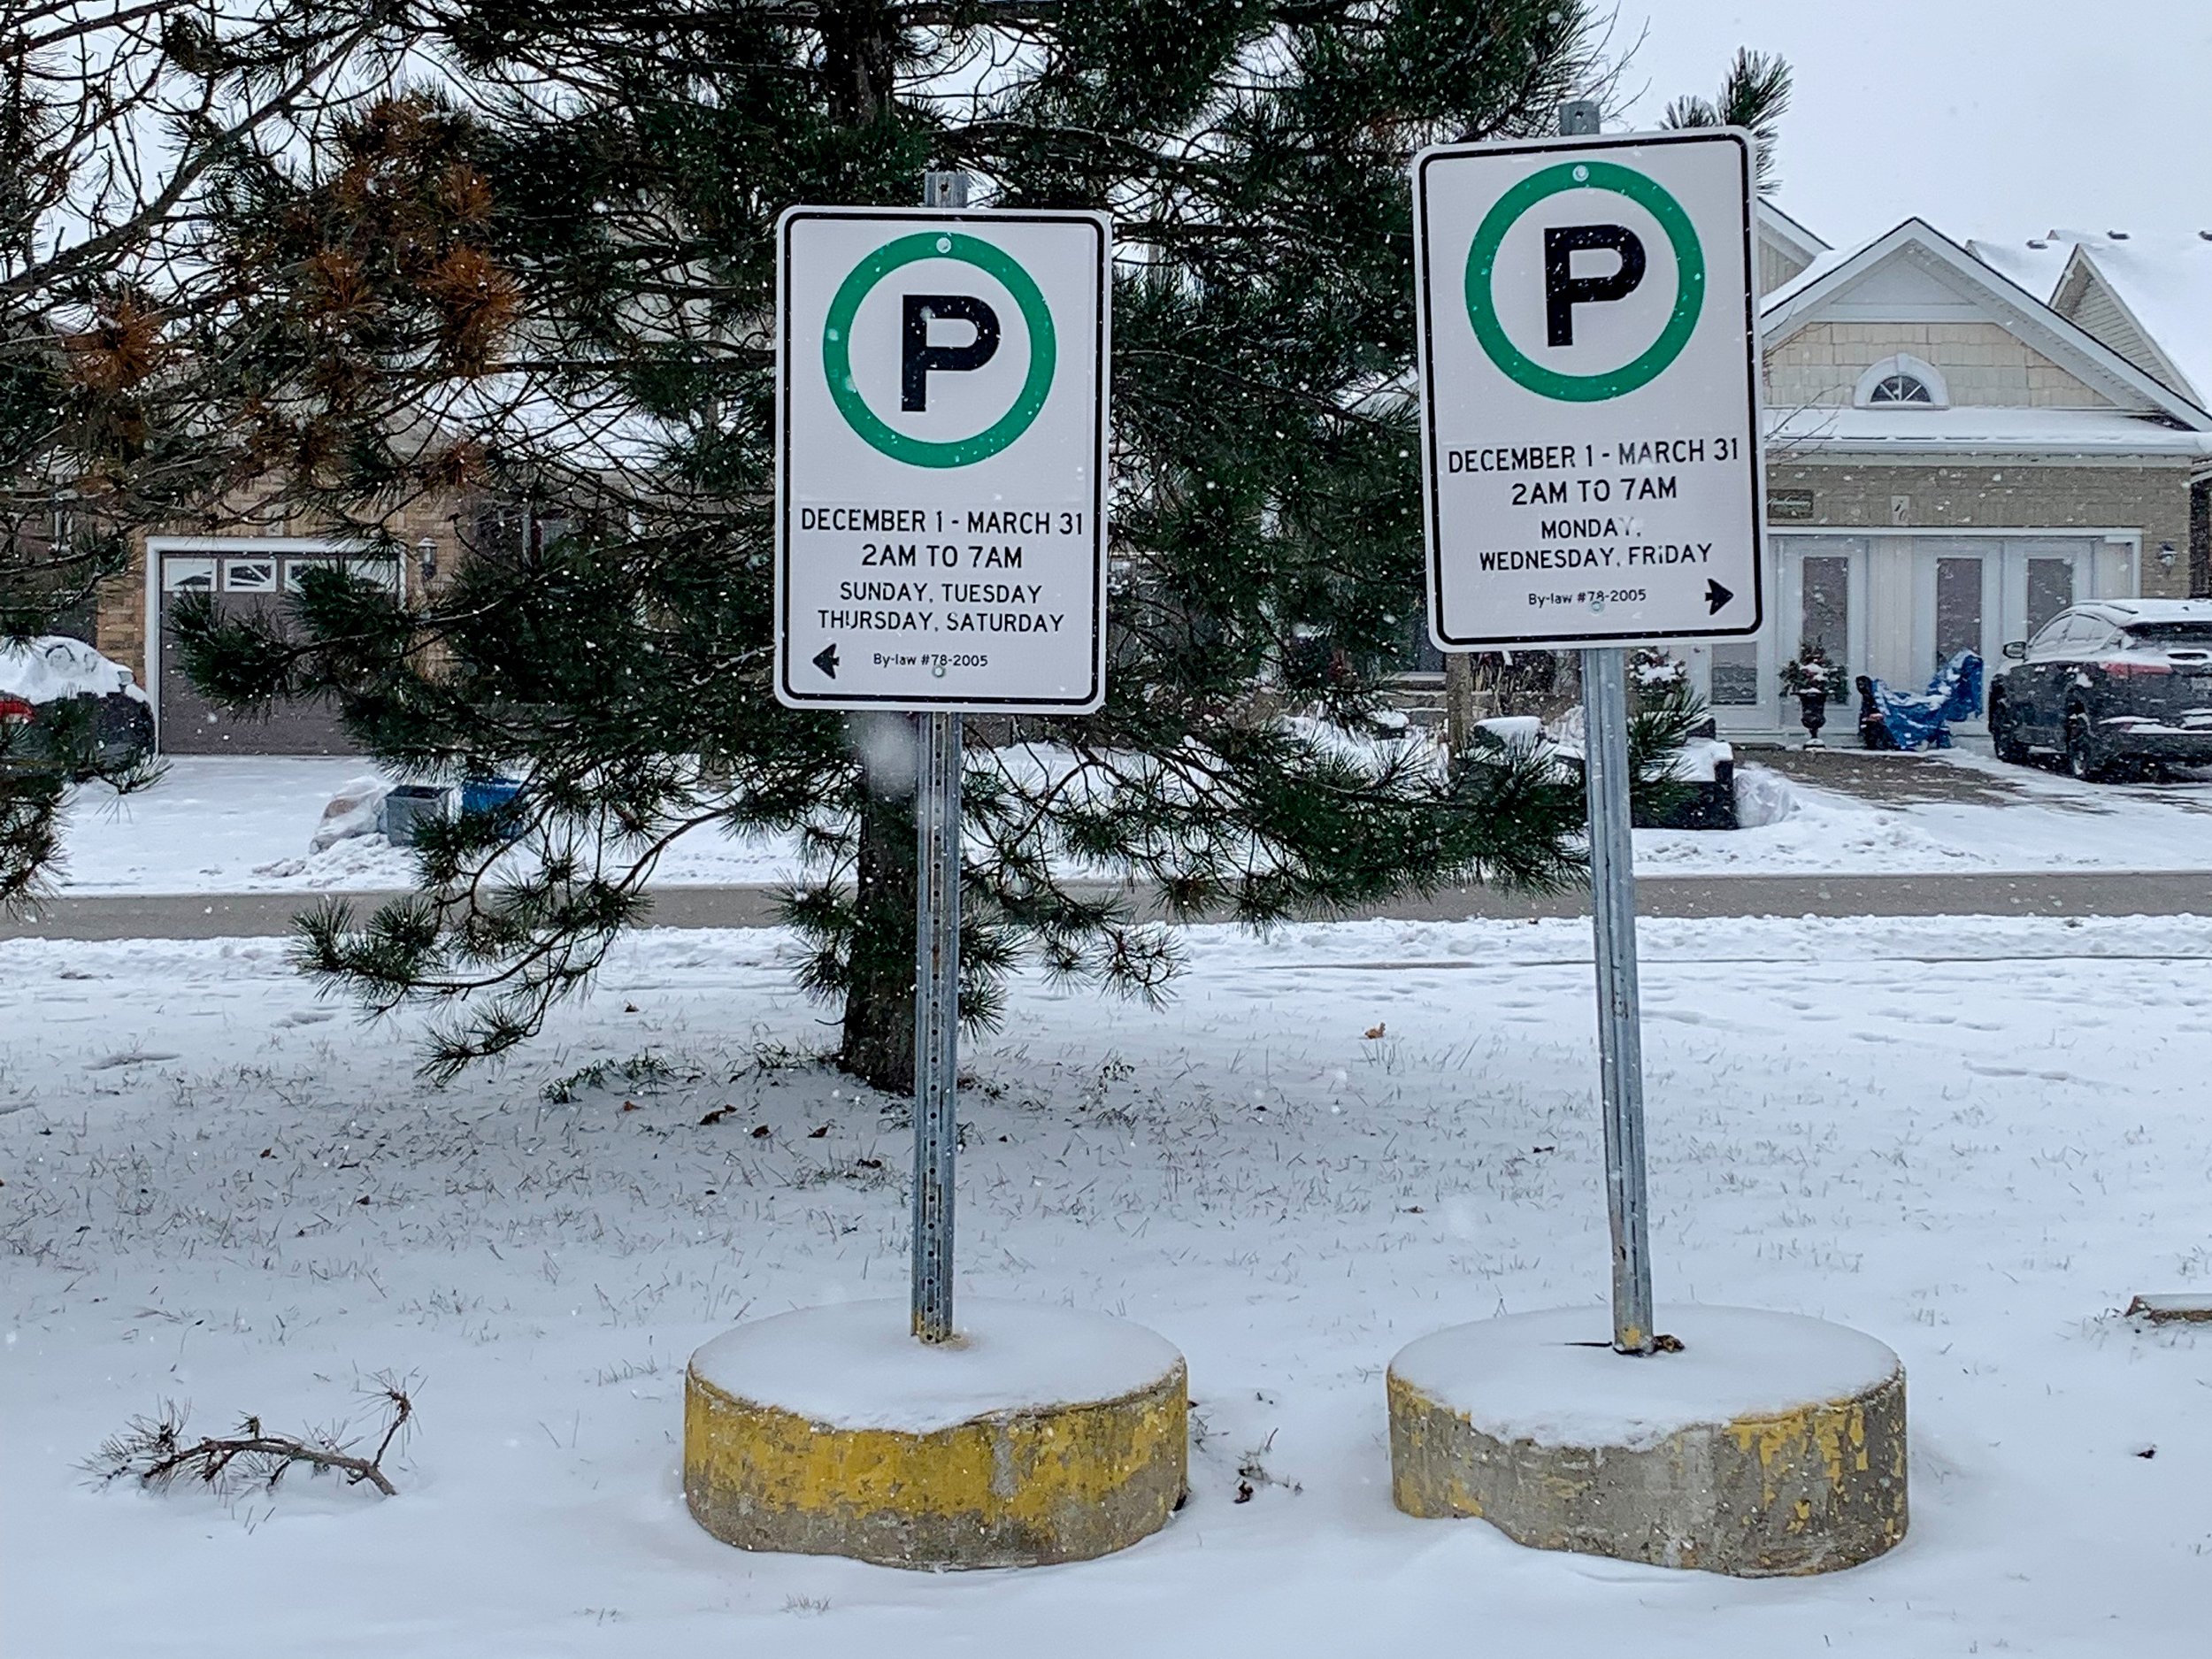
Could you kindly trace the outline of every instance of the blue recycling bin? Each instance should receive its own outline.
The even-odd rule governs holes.
[[[516,802],[521,794],[522,786],[519,780],[495,777],[466,780],[460,786],[460,810],[464,815],[496,813]],[[509,839],[518,837],[523,828],[518,819],[507,826],[506,833]]]

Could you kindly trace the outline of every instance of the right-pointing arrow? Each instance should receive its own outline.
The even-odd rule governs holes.
[[[1716,615],[1735,597],[1732,591],[1715,580],[1709,579],[1706,598],[1709,615]]]

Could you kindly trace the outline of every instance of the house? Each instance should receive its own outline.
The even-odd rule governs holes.
[[[1848,255],[1835,252],[1770,209],[1757,224],[1761,278],[1780,278],[1762,299],[1767,433],[1767,626],[1757,639],[1681,648],[1724,734],[1751,741],[1786,739],[1796,731],[1796,701],[1780,694],[1778,669],[1814,640],[1850,672],[1916,687],[1957,649],[1975,649],[1989,661],[2075,600],[2189,593],[2192,495],[2212,475],[2212,417],[2162,357],[2163,377],[2091,325],[2093,304],[2073,316],[1916,218]]]
[[[2180,236],[2055,230],[2018,243],[1968,242],[1974,256],[2047,299],[2052,307],[2200,408],[2212,408],[2212,230]],[[2199,477],[2193,493],[2189,550],[2191,594],[2212,596],[2212,478]]]

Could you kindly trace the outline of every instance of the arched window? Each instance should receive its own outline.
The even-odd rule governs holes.
[[[1859,380],[1854,401],[1861,407],[1947,408],[1947,388],[1939,372],[1924,361],[1906,354],[1897,354],[1871,365]]]

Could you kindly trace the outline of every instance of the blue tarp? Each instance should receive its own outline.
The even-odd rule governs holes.
[[[1970,650],[1959,652],[1934,676],[1924,694],[1893,692],[1878,679],[1862,682],[1872,705],[1870,711],[1898,749],[1914,750],[1925,747],[1952,748],[1948,723],[1977,717],[1981,713],[1985,664],[1979,655]]]

